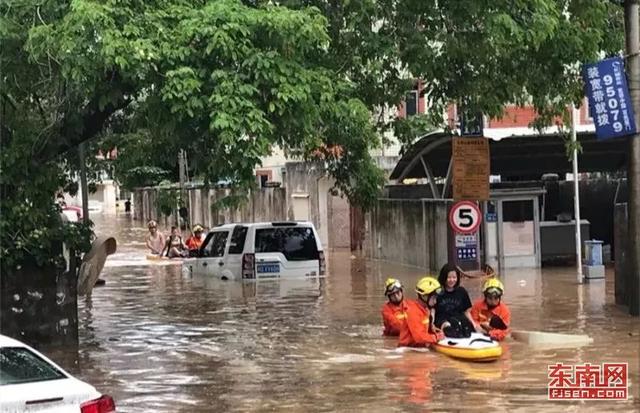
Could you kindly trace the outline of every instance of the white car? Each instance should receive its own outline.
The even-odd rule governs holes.
[[[324,276],[326,267],[324,252],[318,235],[312,223],[306,222],[282,222],[240,223],[228,224],[213,228],[207,235],[199,251],[199,257],[184,259],[183,264],[183,273],[206,275],[226,280],[243,280],[277,278],[293,278],[317,276]]]
[[[0,411],[4,413],[12,412],[89,413],[107,413],[116,411],[113,399],[109,396],[103,395],[92,386],[73,377],[45,356],[34,349],[16,340],[0,334]]]

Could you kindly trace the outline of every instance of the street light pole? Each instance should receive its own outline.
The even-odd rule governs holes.
[[[582,253],[580,204],[579,191],[578,159],[577,140],[577,119],[575,106],[572,103],[571,108],[571,117],[572,121],[571,132],[571,139],[573,147],[572,162],[572,169],[574,185],[574,206],[575,228],[576,266],[577,264],[577,281],[579,284],[583,283]]]
[[[627,174],[627,180],[629,188],[629,201],[628,205],[629,227],[628,251],[629,263],[627,279],[629,288],[629,311],[631,315],[640,316],[640,134],[637,133],[629,137],[629,154]],[[626,0],[624,5],[626,50],[627,58],[626,67],[632,104],[635,112],[636,125],[640,125],[640,15],[639,11],[640,7],[639,0]]]

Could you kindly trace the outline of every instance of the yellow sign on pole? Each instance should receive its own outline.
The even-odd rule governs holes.
[[[453,196],[454,200],[489,200],[489,193],[490,156],[488,139],[483,137],[454,137],[452,145],[453,159]]]

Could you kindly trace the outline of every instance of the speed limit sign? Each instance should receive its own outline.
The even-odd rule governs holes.
[[[469,201],[460,201],[453,205],[449,214],[449,221],[452,228],[458,233],[466,234],[475,232],[481,224],[482,214],[477,204]]]

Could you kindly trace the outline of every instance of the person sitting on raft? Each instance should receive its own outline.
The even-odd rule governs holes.
[[[470,312],[472,305],[469,295],[464,287],[460,286],[460,275],[454,266],[446,264],[441,268],[439,275],[438,280],[444,287],[444,293],[438,297],[435,314],[435,325],[442,330],[447,337],[457,338],[470,337],[474,331],[483,332],[480,326],[477,325],[471,316]]]
[[[187,251],[184,243],[181,236],[178,228],[174,226],[171,229],[171,235],[167,239],[165,247],[163,251],[164,253],[166,250],[166,256],[169,258],[183,257]]]
[[[471,310],[471,314],[476,323],[478,323],[485,333],[489,334],[489,336],[498,341],[504,340],[510,331],[509,327],[510,323],[510,311],[506,304],[501,301],[504,290],[502,282],[495,278],[491,278],[485,282],[482,289],[484,297],[477,300],[473,305]]]
[[[202,235],[203,231],[203,227],[197,224],[192,228],[193,235],[187,239],[185,244],[189,251],[189,256],[197,256],[197,252],[200,248],[203,242],[203,238]]]
[[[150,250],[152,255],[162,255],[163,250],[165,246],[165,238],[163,234],[158,231],[156,221],[150,220],[147,225],[148,227],[149,233],[146,237],[146,245]]]
[[[440,284],[434,277],[424,277],[417,282],[416,291],[418,297],[417,301],[404,299],[401,304],[405,317],[401,320],[398,346],[421,347],[427,347],[443,339],[444,335],[439,331],[434,328],[433,322],[432,311],[437,302],[437,296],[443,292]]]
[[[388,278],[385,282],[385,296],[389,299],[383,306],[382,311],[382,315],[384,327],[383,336],[399,336],[402,321],[405,317],[402,304],[404,300],[403,291],[403,287],[400,281],[394,278]]]

